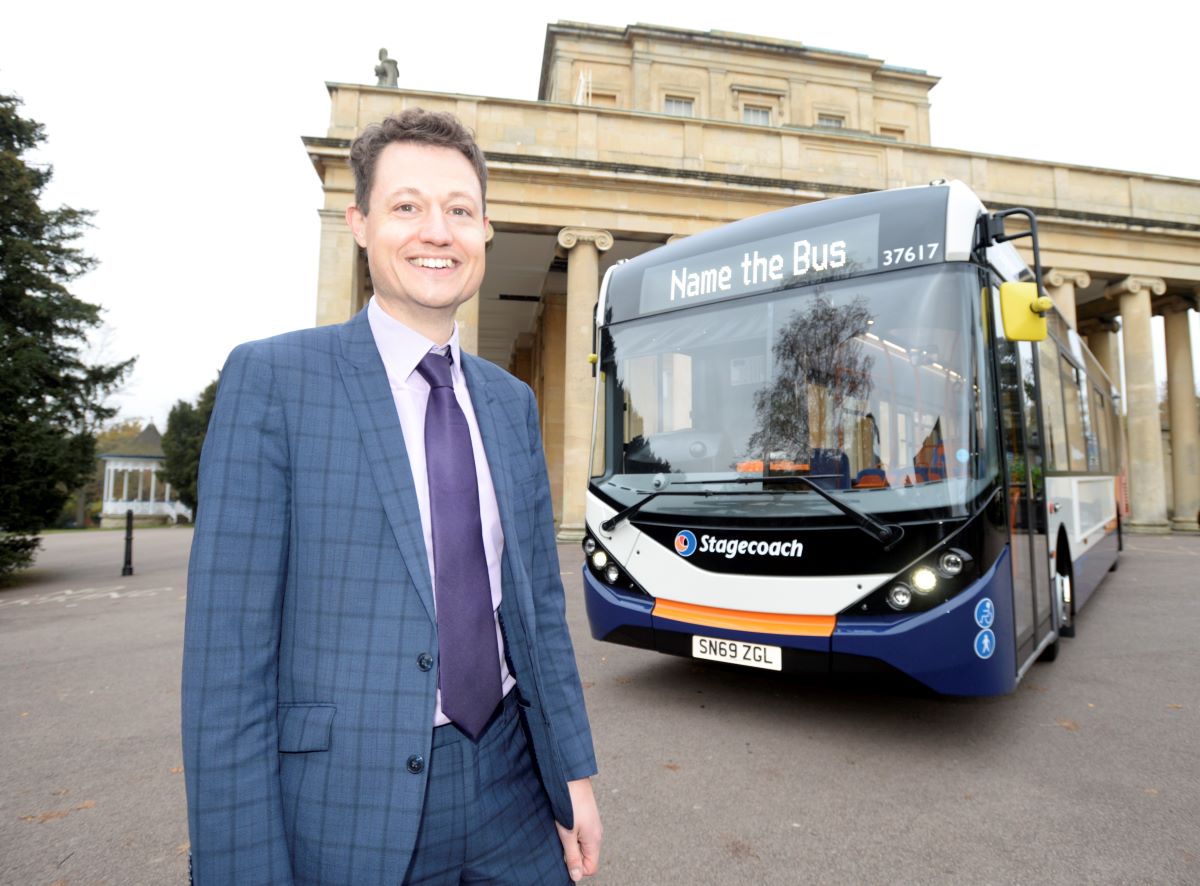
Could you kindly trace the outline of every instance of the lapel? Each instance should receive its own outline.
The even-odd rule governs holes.
[[[514,465],[510,454],[528,443],[515,435],[510,425],[510,420],[480,365],[482,359],[462,351],[463,369],[487,459],[504,534],[504,547],[502,561],[503,599],[508,599],[512,591],[518,596],[515,601],[525,612],[532,611],[532,596],[528,580],[521,580],[527,573],[520,567],[521,561],[518,533],[512,506]]]
[[[369,463],[388,520],[412,581],[431,621],[436,623],[431,580],[414,484],[393,395],[364,309],[340,328],[341,354],[337,361]]]

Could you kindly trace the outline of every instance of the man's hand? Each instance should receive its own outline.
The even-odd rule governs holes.
[[[572,881],[577,882],[585,876],[594,875],[598,869],[600,847],[602,839],[602,827],[598,810],[589,777],[568,782],[574,817],[574,827],[570,830],[556,824],[564,850],[564,860]]]

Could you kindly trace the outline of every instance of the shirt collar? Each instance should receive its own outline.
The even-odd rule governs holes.
[[[367,308],[368,320],[373,337],[382,359],[390,381],[394,383],[407,384],[415,372],[418,363],[429,351],[441,346],[387,314],[378,303],[376,297],[372,295]],[[463,381],[458,325],[455,321],[452,334],[448,343],[453,360],[452,375],[456,384]]]

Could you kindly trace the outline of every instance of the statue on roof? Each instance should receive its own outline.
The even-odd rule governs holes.
[[[380,48],[379,54],[380,63],[375,66],[374,72],[377,77],[377,86],[398,87],[398,64],[396,60],[389,58],[387,48]]]

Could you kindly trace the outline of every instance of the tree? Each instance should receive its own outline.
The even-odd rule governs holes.
[[[100,324],[100,308],[72,295],[66,285],[95,266],[95,260],[73,245],[89,222],[91,212],[66,207],[44,210],[38,200],[52,176],[51,167],[31,165],[21,156],[46,140],[41,124],[18,115],[19,99],[0,94],[0,577],[29,564],[39,543],[38,533],[57,517],[71,491],[86,483],[93,472],[95,429],[115,412],[104,401],[131,369],[134,359],[107,365],[86,363],[80,352],[88,330]]]
[[[872,316],[862,298],[838,306],[818,292],[808,303],[806,311],[795,310],[780,328],[773,350],[776,367],[775,381],[757,391],[754,398],[757,425],[748,442],[752,453],[762,452],[766,474],[775,452],[788,459],[811,460],[815,449],[842,448],[839,436],[847,403],[869,392],[872,358],[864,353],[859,337],[868,331]]]
[[[218,386],[218,379],[209,384],[201,393],[195,405],[180,399],[169,413],[166,429],[161,439],[165,459],[161,476],[173,487],[182,503],[192,510],[194,520],[197,512],[197,485],[200,457]]]

